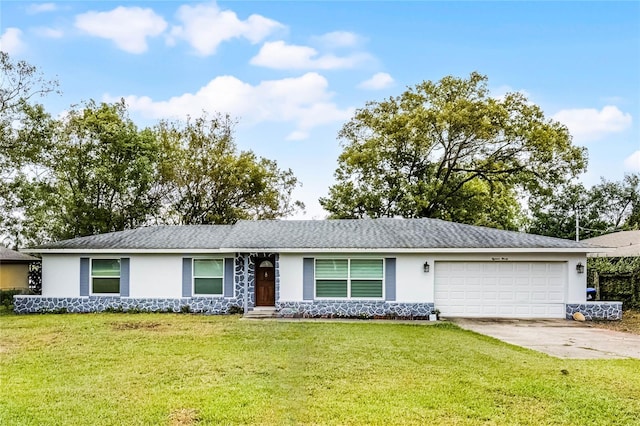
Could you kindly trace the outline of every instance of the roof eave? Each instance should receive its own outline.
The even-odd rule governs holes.
[[[571,247],[567,248],[550,247],[520,248],[501,247],[477,248],[330,248],[292,248],[246,247],[229,247],[227,248],[157,248],[151,249],[129,248],[72,248],[24,249],[23,252],[45,254],[108,254],[112,253],[153,254],[214,253],[261,252],[294,253],[315,253],[334,252],[339,253],[358,252],[381,253],[492,253],[500,252],[525,253],[599,253],[607,251],[613,251],[613,249]]]

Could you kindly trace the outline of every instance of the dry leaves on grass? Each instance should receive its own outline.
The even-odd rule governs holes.
[[[113,329],[118,330],[128,330],[145,329],[149,330],[150,329],[156,329],[162,326],[162,323],[152,322],[113,322],[111,325]]]
[[[595,327],[607,329],[617,331],[631,333],[640,335],[640,310],[625,310],[623,313],[623,319],[619,321],[594,321],[593,324]]]
[[[200,421],[197,410],[189,408],[181,408],[173,411],[169,416],[169,426],[188,426],[197,424]]]

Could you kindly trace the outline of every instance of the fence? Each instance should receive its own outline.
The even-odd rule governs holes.
[[[640,310],[640,271],[621,273],[600,273],[594,271],[590,285],[596,288],[596,300],[613,301],[622,301],[624,309],[634,308]]]

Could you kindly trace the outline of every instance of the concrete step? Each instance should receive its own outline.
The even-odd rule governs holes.
[[[253,319],[277,318],[277,313],[275,309],[255,309],[247,312],[243,315],[244,318]]]

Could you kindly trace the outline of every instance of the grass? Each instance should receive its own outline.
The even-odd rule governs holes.
[[[629,309],[623,312],[623,317],[621,321],[596,321],[592,323],[595,327],[608,329],[616,331],[626,332],[640,335],[640,310]]]
[[[541,424],[620,425],[640,424],[640,360],[562,360],[510,345],[444,323],[430,326],[367,322],[345,323],[242,321],[237,316],[219,317],[171,314],[70,314],[62,315],[0,315],[0,425],[77,425],[331,424],[537,425]]]

